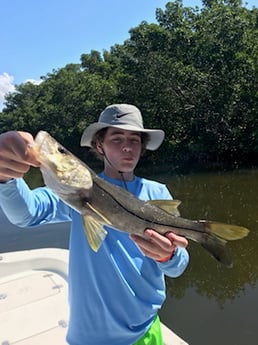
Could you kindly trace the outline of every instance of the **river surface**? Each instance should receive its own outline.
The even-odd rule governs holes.
[[[228,243],[227,248],[235,265],[230,269],[222,266],[197,244],[192,242],[189,243],[190,263],[184,275],[176,279],[167,278],[167,299],[160,313],[163,322],[191,345],[258,345],[258,170],[237,170],[232,172],[201,173],[188,175],[167,176],[163,175],[151,177],[167,184],[174,197],[182,201],[180,208],[181,216],[193,219],[206,219],[232,223],[245,226],[250,229],[250,234],[244,239]],[[47,247],[56,247],[67,248],[69,239],[69,224],[45,225],[39,230],[21,230],[10,224],[4,215],[0,211],[0,252]]]

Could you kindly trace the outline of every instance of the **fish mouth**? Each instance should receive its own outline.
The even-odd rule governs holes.
[[[47,132],[43,131],[39,131],[36,136],[34,140],[36,144],[37,148],[39,151],[43,149],[42,148],[44,144],[48,146],[48,149],[50,149],[50,148],[47,141],[45,140],[48,138],[52,139],[51,138],[48,134]]]

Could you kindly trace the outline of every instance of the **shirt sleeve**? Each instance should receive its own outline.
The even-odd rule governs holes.
[[[47,223],[51,223],[69,221],[71,220],[70,215],[70,208],[65,204],[53,193],[46,187],[42,187],[31,190],[23,179],[15,179],[6,183],[0,184],[0,206],[11,223],[20,227],[32,227]]]
[[[186,249],[184,248],[177,247],[176,251],[171,259],[165,262],[159,263],[157,261],[157,264],[163,273],[167,276],[172,277],[170,278],[175,278],[179,276],[184,272],[188,265],[189,261],[189,255]]]

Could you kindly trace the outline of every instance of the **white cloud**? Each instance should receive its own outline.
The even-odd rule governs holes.
[[[5,99],[5,95],[9,93],[9,92],[13,92],[15,91],[15,87],[13,83],[14,81],[14,77],[5,72],[1,75],[0,76],[0,103],[3,103]]]
[[[25,79],[25,83],[29,82],[35,85],[40,85],[38,84],[42,83],[42,80],[27,79],[26,81]]]
[[[15,91],[14,78],[14,77],[5,72],[1,75],[0,76],[0,111],[3,109],[4,105],[5,97],[8,93],[13,92]],[[39,85],[42,81],[43,80],[26,79],[24,83],[30,82],[31,83],[35,85]]]

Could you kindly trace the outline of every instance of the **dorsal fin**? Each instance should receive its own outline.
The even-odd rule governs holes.
[[[147,202],[149,203],[160,208],[161,209],[174,216],[178,217],[180,216],[180,212],[178,211],[178,207],[181,203],[181,201],[177,200],[151,200]]]

